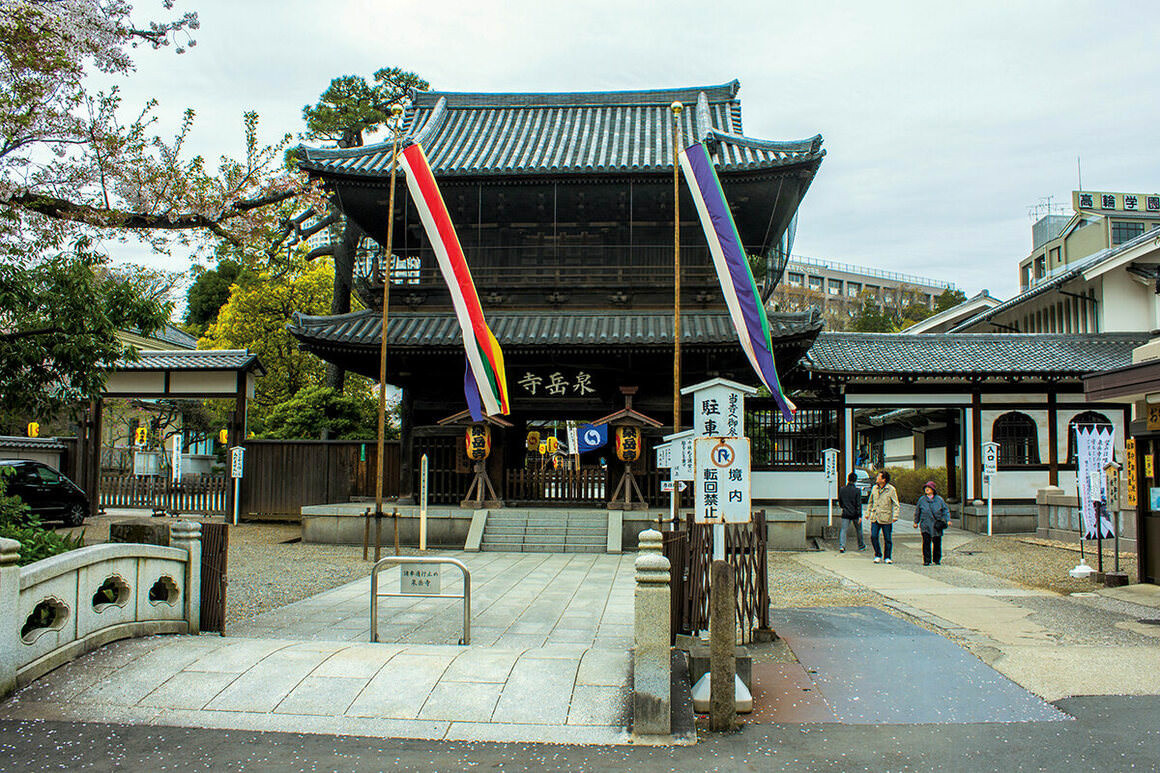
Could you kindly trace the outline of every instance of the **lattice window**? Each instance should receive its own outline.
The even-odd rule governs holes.
[[[791,468],[800,469],[822,469],[822,452],[827,448],[839,448],[837,409],[827,407],[800,407],[793,422],[787,423],[771,399],[767,405],[756,404],[757,400],[751,400],[746,410],[746,430],[751,440],[751,464],[753,469],[766,470]]]
[[[1093,411],[1086,411],[1076,415],[1069,423],[1067,432],[1068,446],[1067,460],[1068,464],[1075,464],[1077,460],[1076,438],[1075,433],[1077,428],[1104,428],[1113,429],[1113,424],[1104,414]]]
[[[992,439],[999,444],[999,465],[1018,465],[1039,464],[1038,431],[1035,422],[1024,413],[1012,411],[1001,415],[995,421],[992,428]]]

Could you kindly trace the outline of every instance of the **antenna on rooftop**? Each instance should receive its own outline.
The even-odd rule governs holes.
[[[1081,157],[1077,154],[1077,174],[1078,190],[1083,190],[1082,179],[1082,174]]]
[[[1054,196],[1050,195],[1045,197],[1041,197],[1038,204],[1028,207],[1028,216],[1033,222],[1037,222],[1047,215],[1060,214],[1064,214],[1065,210],[1064,205],[1054,203]]]

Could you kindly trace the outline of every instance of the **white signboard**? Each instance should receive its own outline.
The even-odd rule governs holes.
[[[439,564],[412,564],[401,566],[401,575],[400,592],[416,594],[438,594],[441,590],[441,568]]]
[[[172,466],[172,477],[174,482],[180,482],[182,474],[182,462],[183,456],[182,452],[183,442],[183,435],[179,433],[173,437]]]
[[[994,442],[987,442],[982,445],[983,474],[988,477],[994,477],[997,473],[997,468],[999,444]]]
[[[244,456],[244,447],[240,446],[236,446],[231,451],[231,477],[238,479],[243,478]]]
[[[578,445],[577,424],[573,421],[568,421],[566,425],[567,429],[567,440],[568,446],[567,451],[571,454],[578,454],[579,444]]]
[[[751,519],[750,439],[743,437],[716,437],[712,438],[697,438],[694,443],[695,475],[695,503],[694,518],[697,523],[748,523]]]
[[[665,443],[655,446],[656,462],[657,469],[671,469],[671,461],[672,447],[671,443]]]
[[[660,486],[662,493],[671,493],[674,489],[674,481],[670,480],[662,480]],[[678,492],[684,492],[687,488],[687,483],[684,481],[678,481],[676,484]]]
[[[831,482],[835,481],[837,477],[838,450],[830,448],[823,451],[824,469],[827,480]]]
[[[706,437],[717,437],[722,436],[739,437],[745,435],[744,406],[745,393],[740,389],[729,386],[726,381],[693,392],[694,424],[695,435]]]
[[[694,440],[696,435],[695,430],[686,430],[664,437],[671,449],[669,461],[670,479],[675,480],[692,482],[694,478]]]

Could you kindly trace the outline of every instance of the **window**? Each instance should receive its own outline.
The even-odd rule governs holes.
[[[809,289],[817,291],[821,291],[823,287],[823,278],[816,276],[809,276]]]
[[[998,463],[1002,465],[1020,465],[1039,464],[1039,456],[1037,427],[1034,421],[1024,413],[1012,411],[1001,415],[995,421],[992,428],[992,439],[999,444],[999,454]]]
[[[1028,289],[1030,282],[1030,278],[1031,264],[1021,266],[1020,271],[1020,277],[1021,289]]]
[[[795,272],[788,272],[786,276],[789,285],[794,286],[802,286],[804,282],[804,274]]]
[[[1055,247],[1050,249],[1049,254],[1051,264],[1057,264],[1061,262],[1061,247]]]
[[[1041,279],[1045,277],[1046,273],[1046,261],[1044,255],[1038,255],[1034,261],[1034,274],[1036,279]]]
[[[1069,421],[1067,439],[1068,443],[1067,464],[1075,464],[1077,460],[1076,430],[1080,428],[1106,428],[1111,429],[1113,426],[1106,416],[1098,412],[1092,411],[1086,411],[1078,414]]]
[[[1116,245],[1124,243],[1137,236],[1144,233],[1144,223],[1137,222],[1112,221],[1111,228],[1111,234],[1112,244]]]
[[[842,280],[829,279],[828,284],[828,290],[830,295],[841,295],[842,291]]]
[[[855,282],[847,282],[846,286],[847,290],[847,295],[850,297],[857,297],[861,293],[862,287],[861,283]]]
[[[799,468],[822,469],[822,452],[827,448],[839,446],[837,410],[830,408],[799,407],[793,423],[787,423],[772,399],[751,398],[746,405],[746,430],[751,439],[752,469],[766,469]]]

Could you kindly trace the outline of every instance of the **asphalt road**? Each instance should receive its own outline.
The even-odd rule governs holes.
[[[597,747],[383,740],[310,735],[49,722],[0,722],[0,771],[167,771],[311,771],[592,770],[819,771],[1060,771],[1065,770],[1160,771],[1160,696],[1069,698],[1054,704],[1076,719],[1064,722],[955,725],[802,725],[750,726],[735,734],[707,736],[694,747]]]

